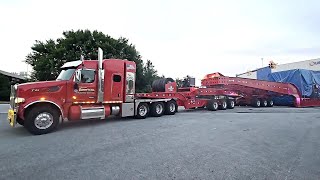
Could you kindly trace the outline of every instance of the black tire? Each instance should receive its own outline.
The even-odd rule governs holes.
[[[254,107],[258,107],[256,108],[261,107],[261,101],[258,99],[254,99],[252,103],[253,108]]]
[[[168,101],[165,105],[165,112],[163,112],[167,115],[173,115],[177,112],[178,108],[178,106],[175,100],[172,100]]]
[[[160,78],[162,79],[158,79],[154,81],[153,80],[152,87],[152,91],[155,92],[165,92],[165,85],[170,82],[174,82],[175,81],[171,78]]]
[[[149,112],[149,104],[145,103],[140,103],[137,108],[137,111],[135,117],[138,119],[144,119],[148,116]]]
[[[236,108],[235,107],[235,101],[232,99],[231,99],[227,101],[227,108],[232,109]]]
[[[155,117],[159,117],[163,115],[165,111],[165,107],[163,102],[155,102],[151,104],[150,113],[151,116]]]
[[[267,107],[268,105],[268,101],[264,99],[263,99],[261,103],[261,107]]]
[[[274,105],[274,103],[272,99],[269,99],[268,101],[268,105],[266,106],[270,107],[273,107]]]
[[[24,120],[20,119],[22,118],[17,117],[16,122],[17,120],[17,123],[23,126],[24,126]]]
[[[26,115],[25,121],[24,125],[29,132],[35,135],[38,135],[50,133],[56,129],[59,123],[60,112],[58,111],[54,108],[50,106],[36,106],[31,109]],[[39,119],[41,118],[47,118],[47,122],[43,124],[42,120]],[[40,124],[45,126],[46,127],[40,127]],[[36,120],[39,120],[37,124]]]
[[[228,106],[227,105],[227,101],[223,100],[222,99],[221,104],[219,107],[220,110],[226,110]]]
[[[219,107],[218,102],[214,100],[209,100],[207,104],[207,109],[211,111],[217,111]]]

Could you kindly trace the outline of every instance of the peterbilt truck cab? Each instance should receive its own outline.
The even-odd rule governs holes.
[[[34,82],[11,86],[10,108],[8,114],[8,118],[10,125],[14,127],[18,123],[26,128],[30,133],[38,135],[48,133],[54,130],[58,126],[59,122],[64,120],[75,121],[83,119],[104,119],[111,115],[124,117],[131,116],[135,116],[138,118],[145,118],[148,113],[148,106],[142,102],[147,100],[142,100],[135,99],[135,83],[136,65],[133,61],[116,59],[102,59],[102,51],[99,47],[98,54],[98,60],[83,60],[68,62],[61,67],[61,72],[55,81]]]

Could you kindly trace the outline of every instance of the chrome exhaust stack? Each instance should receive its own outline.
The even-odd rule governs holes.
[[[101,48],[98,48],[98,92],[97,101],[98,103],[102,103],[103,101],[103,94],[104,96],[103,89],[103,82],[104,76],[103,78],[104,74],[102,69],[103,53],[103,52]]]

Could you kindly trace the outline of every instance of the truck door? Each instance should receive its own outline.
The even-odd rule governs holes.
[[[81,80],[79,83],[75,83],[74,86],[74,96],[72,97],[76,98],[76,101],[79,102],[96,102],[97,98],[97,74],[95,70],[89,69],[82,69],[81,72]]]
[[[112,82],[111,89],[112,87],[111,91],[112,90],[111,96],[112,94],[112,100],[115,101],[122,101],[123,89],[123,79],[121,75],[122,74],[113,74],[112,77]]]

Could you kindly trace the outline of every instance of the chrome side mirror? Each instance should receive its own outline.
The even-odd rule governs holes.
[[[75,74],[74,78],[75,77],[74,81],[77,83],[80,83],[81,81],[81,69],[77,69],[79,70],[76,70]]]

